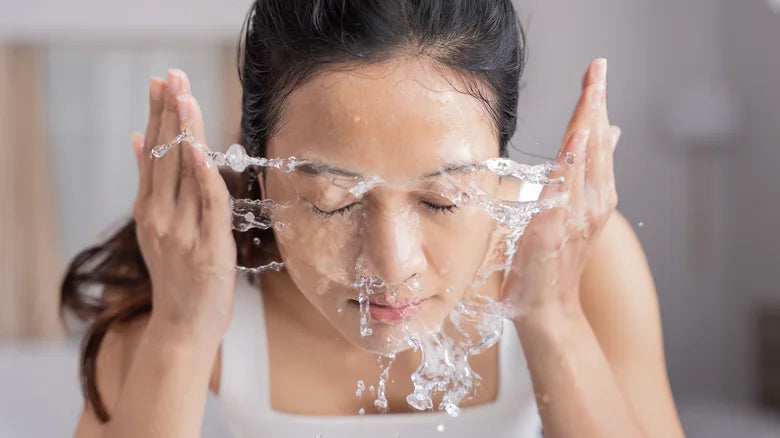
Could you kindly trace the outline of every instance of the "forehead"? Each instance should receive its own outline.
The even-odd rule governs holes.
[[[279,133],[269,140],[268,151],[270,157],[295,157],[312,159],[367,175],[379,175],[388,180],[415,177],[454,162],[479,161],[498,155],[498,145],[494,126],[482,102],[461,90],[465,89],[454,75],[446,75],[430,63],[417,60],[400,59],[345,69],[322,72],[292,92],[286,101]]]

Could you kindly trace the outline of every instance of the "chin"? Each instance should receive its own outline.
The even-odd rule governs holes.
[[[372,334],[364,337],[357,332],[351,333],[345,336],[354,346],[369,353],[385,356],[391,356],[400,353],[413,347],[413,345],[402,338],[397,338],[390,334],[390,330],[374,329]],[[386,339],[390,337],[390,342]]]
[[[420,305],[414,312],[410,312],[402,318],[396,318],[396,315],[390,314],[383,309],[379,312],[371,312],[375,315],[386,318],[383,320],[370,318],[368,324],[372,334],[363,337],[360,332],[360,310],[356,302],[344,307],[344,316],[334,323],[338,331],[353,345],[367,352],[388,356],[413,348],[413,344],[408,341],[411,336],[422,335],[440,330],[447,315],[443,305],[434,298]]]

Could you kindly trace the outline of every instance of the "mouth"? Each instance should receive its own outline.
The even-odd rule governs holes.
[[[383,300],[369,300],[369,311],[371,319],[389,323],[393,323],[409,319],[416,315],[420,307],[428,298],[423,299],[418,299],[411,301],[403,301],[390,304]],[[359,306],[358,300],[350,300],[350,302],[356,306]]]

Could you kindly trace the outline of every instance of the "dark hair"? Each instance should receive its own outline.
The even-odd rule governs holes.
[[[439,68],[454,74],[463,90],[481,101],[494,122],[501,156],[506,156],[509,141],[515,131],[519,84],[525,64],[525,36],[510,0],[256,0],[243,23],[238,51],[238,69],[243,91],[240,141],[252,156],[265,156],[267,142],[279,128],[286,98],[296,87],[328,68],[340,68],[383,61],[400,56],[414,56],[429,59]],[[101,399],[95,380],[95,368],[98,350],[109,328],[150,312],[152,307],[150,281],[136,238],[135,224],[132,219],[107,240],[78,254],[70,264],[61,286],[61,310],[72,310],[78,317],[91,323],[83,339],[81,357],[81,383],[83,391],[101,421],[108,421],[109,415]],[[252,266],[275,254],[272,230],[246,232],[234,234],[239,250],[237,263]],[[225,173],[225,178],[234,196],[260,198],[258,183]],[[94,285],[103,285],[105,293],[96,297],[88,288]],[[265,243],[261,251],[256,251],[251,242],[258,236]]]

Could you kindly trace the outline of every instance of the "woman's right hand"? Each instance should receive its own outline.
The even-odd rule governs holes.
[[[236,246],[232,233],[232,215],[228,190],[216,166],[208,162],[204,152],[185,141],[173,147],[161,158],[151,158],[150,152],[156,145],[171,142],[184,128],[189,128],[197,141],[206,143],[201,110],[191,92],[190,80],[182,70],[170,69],[167,82],[154,76],[150,81],[150,113],[145,135],[134,135],[133,144],[139,170],[139,185],[133,211],[138,242],[151,279],[152,305],[150,328],[162,331],[161,335],[178,336],[185,339],[219,343],[228,327],[232,316],[236,273]]]

